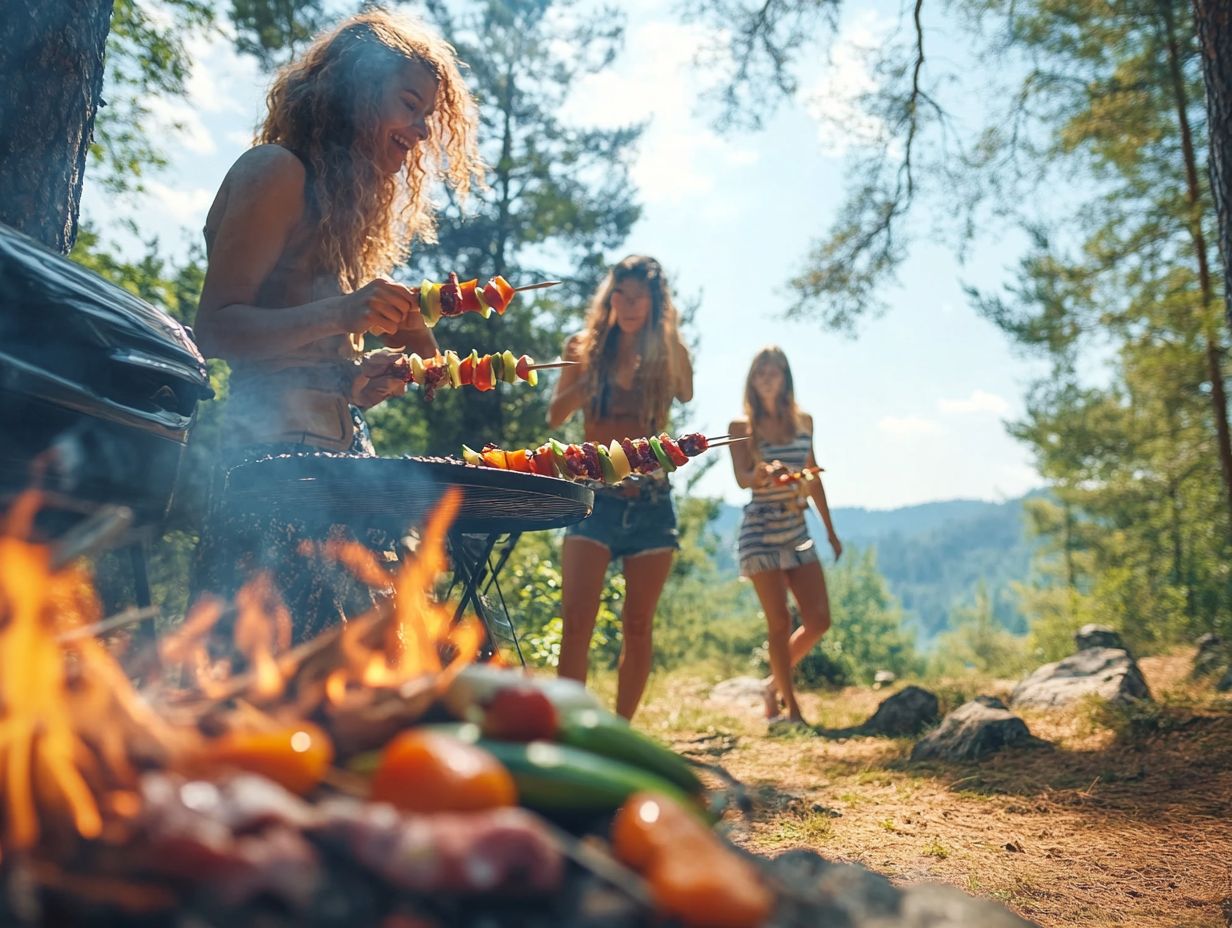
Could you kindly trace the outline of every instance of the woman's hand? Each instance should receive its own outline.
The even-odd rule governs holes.
[[[350,400],[355,405],[365,409],[375,406],[392,396],[403,396],[407,388],[406,375],[409,371],[409,362],[403,353],[394,349],[380,349],[365,354],[359,366],[359,372],[352,383]]]
[[[380,276],[359,289],[341,298],[337,319],[341,331],[353,333],[371,332],[375,334],[391,335],[399,331],[422,327],[423,321],[419,309],[418,290]]]
[[[843,550],[843,546],[836,533],[831,529],[829,532],[828,540],[834,552],[836,562],[840,559]]]
[[[751,486],[755,489],[763,489],[771,485],[778,476],[789,472],[788,468],[779,459],[771,462],[760,462],[755,467]]]

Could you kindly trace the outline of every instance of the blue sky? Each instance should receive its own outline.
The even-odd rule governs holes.
[[[638,0],[624,4],[629,14],[626,50],[611,70],[579,85],[566,114],[581,121],[614,124],[650,118],[632,173],[645,210],[623,251],[654,254],[667,266],[680,293],[701,296],[694,400],[686,426],[715,434],[738,414],[748,361],[761,345],[783,345],[792,363],[800,405],[816,419],[815,445],[832,505],[883,508],[954,497],[992,499],[1014,497],[1041,483],[1025,448],[1006,435],[1004,422],[1021,414],[1023,390],[1040,368],[1014,355],[1004,336],[967,306],[962,283],[990,288],[1007,279],[1018,253],[1015,238],[991,229],[976,240],[964,266],[936,238],[929,211],[945,207],[930,201],[911,218],[915,244],[895,286],[885,291],[890,311],[861,325],[857,339],[823,331],[818,324],[781,319],[782,283],[795,273],[812,240],[823,233],[841,200],[849,145],[880,128],[852,100],[873,81],[859,49],[881,42],[898,18],[898,2],[850,3],[831,54],[804,69],[800,98],[781,108],[762,132],[716,132],[697,111],[696,100],[706,81],[691,64],[691,50],[705,34],[674,19],[669,4]],[[143,238],[155,236],[173,253],[198,237],[209,204],[230,163],[246,148],[262,109],[267,80],[250,60],[236,56],[224,38],[192,43],[195,62],[188,108],[157,110],[156,121],[180,120],[186,130],[166,137],[172,167],[152,180],[136,214]],[[744,498],[724,460],[701,479],[696,491],[738,502]],[[82,211],[86,219],[104,225],[114,206],[87,182]],[[941,23],[929,52],[947,67],[961,54]],[[410,277],[439,275],[440,270],[414,266]],[[749,303],[749,292],[765,294],[764,302]]]

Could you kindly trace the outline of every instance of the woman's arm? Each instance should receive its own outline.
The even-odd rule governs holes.
[[[563,360],[584,362],[562,368],[548,411],[547,420],[550,428],[557,428],[585,404],[587,388],[586,366],[581,350],[582,338],[581,334],[575,334],[566,340],[563,353]]]
[[[733,470],[738,486],[745,489],[763,486],[766,465],[756,460],[748,441],[741,441],[729,445]],[[729,423],[728,434],[733,437],[741,437],[751,434],[748,420],[738,419]]]
[[[246,152],[233,166],[227,180],[228,192],[210,249],[209,261],[194,329],[200,348],[206,356],[237,360],[271,357],[333,335],[383,329],[389,333],[401,328],[412,307],[408,289],[390,281],[374,281],[357,292],[275,311],[254,305],[259,289],[285,251],[292,233],[304,216],[306,171],[298,158],[279,146],[265,145]]]
[[[836,560],[841,557],[842,545],[834,528],[821,476],[818,474],[814,480],[808,481],[809,494],[813,501],[826,528],[829,542],[834,551]],[[810,447],[808,459],[808,466],[817,466],[815,455],[810,440]],[[813,425],[811,416],[803,415],[805,425],[811,437]]]
[[[677,400],[687,403],[692,400],[694,393],[693,374],[690,353],[677,334],[675,343],[672,347],[673,355],[673,368],[675,375],[675,384],[674,395]]]

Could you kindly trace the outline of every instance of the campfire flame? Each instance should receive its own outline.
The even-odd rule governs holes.
[[[153,764],[175,767],[177,758],[191,755],[205,741],[193,720],[173,724],[161,717],[134,687],[116,657],[100,641],[81,631],[99,620],[101,609],[85,569],[77,565],[54,570],[50,548],[29,541],[41,498],[31,490],[19,498],[0,526],[0,786],[4,849],[29,849],[37,845],[48,825],[68,825],[84,839],[100,837],[107,816],[132,805],[138,766]],[[324,706],[289,702],[287,694],[308,653],[331,661],[319,696],[334,707],[377,689],[396,689],[419,678],[439,692],[461,667],[477,657],[483,638],[482,625],[473,618],[454,623],[452,609],[432,597],[435,580],[445,564],[445,536],[461,501],[458,492],[448,492],[431,516],[415,558],[405,559],[393,580],[391,601],[297,649],[291,649],[291,617],[267,574],[256,575],[236,596],[234,645],[247,664],[244,676],[232,675],[230,661],[210,658],[209,636],[229,607],[219,600],[197,602],[175,633],[164,638],[158,649],[165,668],[185,667],[200,697],[216,701],[236,697],[302,717]],[[352,544],[322,548],[368,584],[389,588],[391,578],[366,548]]]

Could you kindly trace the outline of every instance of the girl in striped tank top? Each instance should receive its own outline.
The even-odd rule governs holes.
[[[796,407],[792,375],[785,354],[776,346],[761,349],[752,362],[745,388],[745,418],[731,422],[730,435],[751,435],[752,441],[731,444],[732,463],[739,486],[752,489],[752,498],[744,510],[738,545],[741,574],[752,581],[767,619],[769,657],[773,674],[766,682],[766,717],[777,720],[781,706],[790,722],[804,722],[792,686],[792,670],[829,629],[831,618],[825,581],[814,542],[809,535],[804,514],[811,497],[826,528],[837,560],[843,548],[835,533],[821,480],[779,482],[778,476],[816,465],[812,445],[813,419]],[[789,588],[796,601],[802,623],[793,633],[787,598]]]

